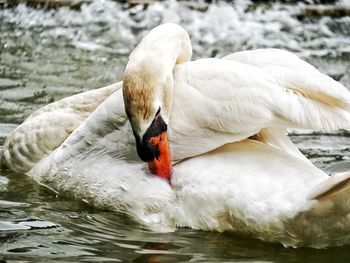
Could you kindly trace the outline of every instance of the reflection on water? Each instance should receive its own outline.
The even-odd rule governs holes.
[[[0,146],[8,133],[37,108],[66,96],[108,84],[120,80],[130,51],[147,31],[162,22],[176,22],[182,24],[188,31],[193,42],[194,57],[220,57],[234,51],[262,47],[277,47],[291,50],[316,65],[323,71],[350,87],[350,17],[331,18],[325,17],[315,19],[305,18],[298,20],[296,15],[301,6],[284,6],[276,3],[270,8],[251,8],[248,1],[241,0],[232,5],[222,2],[212,4],[206,12],[189,9],[174,1],[153,4],[146,9],[140,6],[129,9],[123,4],[107,0],[100,0],[84,6],[78,11],[65,8],[54,10],[35,9],[20,5],[16,7],[0,9]],[[347,247],[323,250],[286,248],[236,236],[229,233],[214,233],[181,229],[174,233],[162,234],[152,233],[123,215],[94,209],[83,201],[72,200],[34,182],[31,178],[5,171],[0,172],[0,259],[43,261],[55,260],[97,262],[106,261],[165,262],[203,262],[236,261],[261,262],[347,262],[350,258]],[[350,169],[350,151],[349,134],[345,132],[326,134],[293,132],[292,139],[315,164],[331,173]]]

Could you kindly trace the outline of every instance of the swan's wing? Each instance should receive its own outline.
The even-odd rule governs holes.
[[[234,53],[223,58],[224,59],[231,60],[258,67],[268,73],[274,81],[283,87],[299,93],[306,97],[322,102],[329,105],[343,105],[344,103],[349,104],[349,96],[346,88],[338,82],[326,75],[321,73],[314,67],[294,54],[285,50],[275,49],[256,49],[258,50],[243,51]],[[346,96],[344,97],[344,92]]]
[[[92,113],[108,96],[121,87],[121,83],[117,83],[103,88],[89,91],[68,97],[48,105],[38,110],[29,116],[22,124],[9,134],[4,144],[2,161],[4,165],[13,171],[20,172],[26,172],[32,168],[36,163],[55,149]]]
[[[311,163],[300,151],[287,135],[287,130],[283,128],[266,128],[262,129],[256,134],[249,138],[251,139],[265,143],[275,147],[292,155],[298,158],[308,162]]]
[[[96,108],[90,115],[55,151],[52,155],[55,163],[73,160],[73,164],[78,162],[73,159],[86,159],[90,158],[92,162],[96,162],[98,158],[103,161],[102,155],[108,154],[108,158],[113,157],[111,158],[119,159],[127,157],[130,162],[133,156],[128,156],[126,155],[136,153],[136,146],[134,142],[134,138],[124,107],[122,89],[120,89],[111,95]]]
[[[257,66],[261,68],[280,67],[304,71],[302,70],[311,71],[317,73],[319,72],[315,67],[305,61],[301,59],[295,54],[285,50],[279,49],[275,49],[272,48],[268,49],[259,49],[243,51],[236,52],[226,56],[222,59],[232,60],[243,63]]]
[[[173,111],[170,123],[174,140],[173,146],[176,158],[192,156],[215,148],[223,144],[244,139],[255,134],[264,128],[286,128],[290,127],[323,130],[350,129],[350,94],[342,85],[302,63],[307,70],[298,71],[298,77],[285,71],[285,79],[290,78],[290,80],[282,81],[282,78],[277,78],[277,73],[273,74],[263,68],[231,60],[203,59],[177,66],[174,71],[174,78],[175,82]],[[300,86],[296,83],[304,78],[309,80]],[[329,85],[325,85],[326,81],[321,80],[322,75],[327,80]]]
[[[72,184],[78,183],[83,190],[92,186],[94,190],[91,190],[94,195],[102,189],[102,193],[105,190],[102,185],[108,185],[109,191],[121,191],[130,184],[134,184],[136,179],[129,179],[135,172],[139,176],[145,175],[144,172],[145,164],[139,161],[136,151],[135,140],[124,107],[122,89],[118,89],[101,103],[87,118],[80,126],[73,131],[67,139],[48,156],[37,163],[37,164],[27,173],[43,183],[57,180],[58,190],[67,190],[67,184],[64,178],[72,178]],[[110,188],[110,185],[115,185],[116,181],[123,183],[118,189]],[[101,181],[97,188],[94,184],[96,178]],[[102,199],[106,196],[103,194]]]

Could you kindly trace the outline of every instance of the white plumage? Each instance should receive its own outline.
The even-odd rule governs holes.
[[[350,173],[329,176],[311,164],[290,141],[286,134],[286,127],[326,130],[349,129],[350,117],[350,93],[340,84],[289,52],[275,49],[262,49],[235,53],[222,59],[203,59],[181,63],[173,67],[173,102],[169,120],[170,147],[175,164],[171,184],[149,173],[144,164],[137,159],[133,135],[124,108],[121,82],[104,88],[79,94],[49,105],[31,115],[24,123],[11,133],[5,143],[2,158],[6,166],[13,171],[24,172],[61,192],[67,192],[78,198],[83,198],[98,207],[124,212],[150,227],[162,231],[172,230],[178,227],[191,227],[195,229],[236,232],[264,240],[291,246],[305,246],[322,247],[350,243],[350,217]],[[165,24],[152,33],[154,39],[162,38],[162,45],[167,41],[161,31],[178,33],[180,26]]]

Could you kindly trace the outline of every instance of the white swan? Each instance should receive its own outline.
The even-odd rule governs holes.
[[[349,108],[350,94],[342,85],[319,72],[315,68],[288,52],[273,49],[238,52],[223,59],[202,59],[190,63],[191,47],[188,35],[181,27],[173,24],[164,24],[152,30],[131,54],[124,78],[124,82],[73,96],[51,104],[34,113],[21,125],[9,135],[4,145],[2,159],[5,166],[14,171],[27,173],[40,182],[49,185],[55,189],[87,200],[97,206],[127,213],[139,221],[158,230],[172,230],[178,227],[190,227],[196,229],[236,232],[271,242],[279,242],[288,246],[305,246],[322,247],[350,243],[350,173],[329,176],[311,164],[299,151],[286,136],[286,127],[310,128],[326,130],[349,128],[350,113]],[[166,137],[167,127],[172,158],[176,162],[172,176]],[[149,167],[156,176],[152,175],[136,155],[136,145],[140,156],[150,163]],[[159,177],[169,178],[170,182]]]

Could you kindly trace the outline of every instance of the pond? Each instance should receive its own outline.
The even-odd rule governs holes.
[[[65,8],[47,10],[21,5],[0,9],[0,145],[2,145],[8,133],[16,127],[32,112],[42,106],[67,96],[119,81],[122,77],[129,53],[148,31],[162,22],[175,22],[181,24],[189,32],[193,45],[195,59],[201,57],[221,57],[234,51],[258,48],[274,47],[287,49],[294,52],[346,86],[350,88],[350,17],[321,17],[313,18],[301,16],[303,5],[286,5],[280,4],[252,6],[249,1],[241,0],[231,4],[219,1],[198,10],[174,1],[159,2],[147,7],[137,6],[130,8],[124,3],[107,0],[97,0],[76,10]],[[0,171],[0,261],[12,260],[38,262],[63,261],[111,262],[116,261],[157,262],[350,262],[349,246],[319,250],[306,248],[296,249],[245,238],[228,233],[218,233],[180,229],[173,233],[162,234],[151,232],[123,215],[108,211],[102,211],[92,207],[82,200],[73,200],[37,183],[23,174]],[[291,137],[301,150],[319,167],[331,173],[350,169],[350,141],[348,132],[328,133],[291,131]]]

